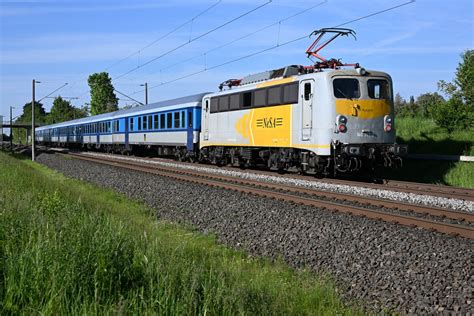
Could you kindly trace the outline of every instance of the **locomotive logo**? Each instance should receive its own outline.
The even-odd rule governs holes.
[[[281,126],[283,126],[283,118],[275,118],[272,117],[268,118],[261,118],[256,120],[256,127],[263,128],[275,128]]]

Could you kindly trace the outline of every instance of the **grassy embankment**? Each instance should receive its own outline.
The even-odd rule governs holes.
[[[282,263],[252,258],[241,252],[237,252],[216,244],[215,239],[172,224],[157,221],[143,205],[129,200],[110,190],[105,190],[83,182],[69,179],[44,167],[0,153],[0,314],[20,313],[35,314],[101,314],[105,313],[214,314],[340,314],[360,313],[355,309],[349,309],[343,306],[331,282],[326,277],[317,277],[306,270],[294,271]]]
[[[470,155],[474,157],[474,130],[456,131],[450,135],[447,131],[437,126],[432,120],[406,117],[407,118],[397,118],[396,126],[397,128],[397,140],[399,143],[408,144],[410,153],[418,154]],[[405,164],[403,169],[390,172],[387,174],[390,178],[402,180],[415,181],[419,181],[431,183],[438,183],[456,186],[474,188],[474,163],[470,162],[423,161],[411,160],[405,160]]]

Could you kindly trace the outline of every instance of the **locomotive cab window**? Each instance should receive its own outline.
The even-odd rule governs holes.
[[[386,100],[390,99],[390,95],[389,86],[388,82],[386,80],[378,79],[371,79],[367,81],[367,85],[368,93],[369,97],[373,99],[386,99]]]
[[[357,79],[347,78],[337,78],[339,79],[334,79],[333,82],[334,95],[336,98],[349,99],[356,99],[360,97],[360,93],[359,82]]]

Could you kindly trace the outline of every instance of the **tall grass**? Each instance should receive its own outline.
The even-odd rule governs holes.
[[[305,270],[293,271],[282,263],[250,258],[245,253],[233,251],[217,244],[215,239],[169,223],[159,222],[141,204],[130,201],[111,191],[66,178],[43,167],[0,153],[0,296],[2,314],[187,314],[351,314],[359,311],[344,307],[331,282],[326,277],[318,277]]]
[[[397,139],[399,143],[409,144],[411,153],[434,154],[459,155],[474,155],[474,129],[458,130],[450,134],[444,129],[436,125],[434,120],[416,117],[399,117],[396,122]]]

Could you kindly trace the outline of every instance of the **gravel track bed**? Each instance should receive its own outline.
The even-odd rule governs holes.
[[[296,267],[306,266],[318,272],[329,272],[335,279],[344,297],[360,302],[369,310],[380,312],[389,309],[404,313],[444,313],[453,312],[459,314],[474,313],[473,301],[474,279],[473,261],[474,255],[474,241],[466,239],[337,213],[205,186],[186,183],[148,174],[72,159],[66,159],[50,154],[40,154],[38,161],[71,177],[85,180],[103,187],[112,188],[130,197],[139,199],[156,210],[158,218],[194,226],[200,231],[206,233],[215,233],[220,242],[238,249],[244,249],[254,256],[281,257],[290,265]]]
[[[245,179],[285,184],[300,187],[312,188],[327,191],[370,197],[379,198],[396,201],[402,201],[410,203],[436,207],[474,213],[474,202],[470,201],[410,193],[393,191],[385,189],[376,189],[317,181],[306,180],[288,177],[281,177],[242,171],[215,168],[198,165],[182,164],[170,161],[141,159],[136,157],[129,157],[91,152],[87,152],[83,154],[101,157],[110,157],[120,160],[140,162],[142,163],[197,171],[228,176]]]

